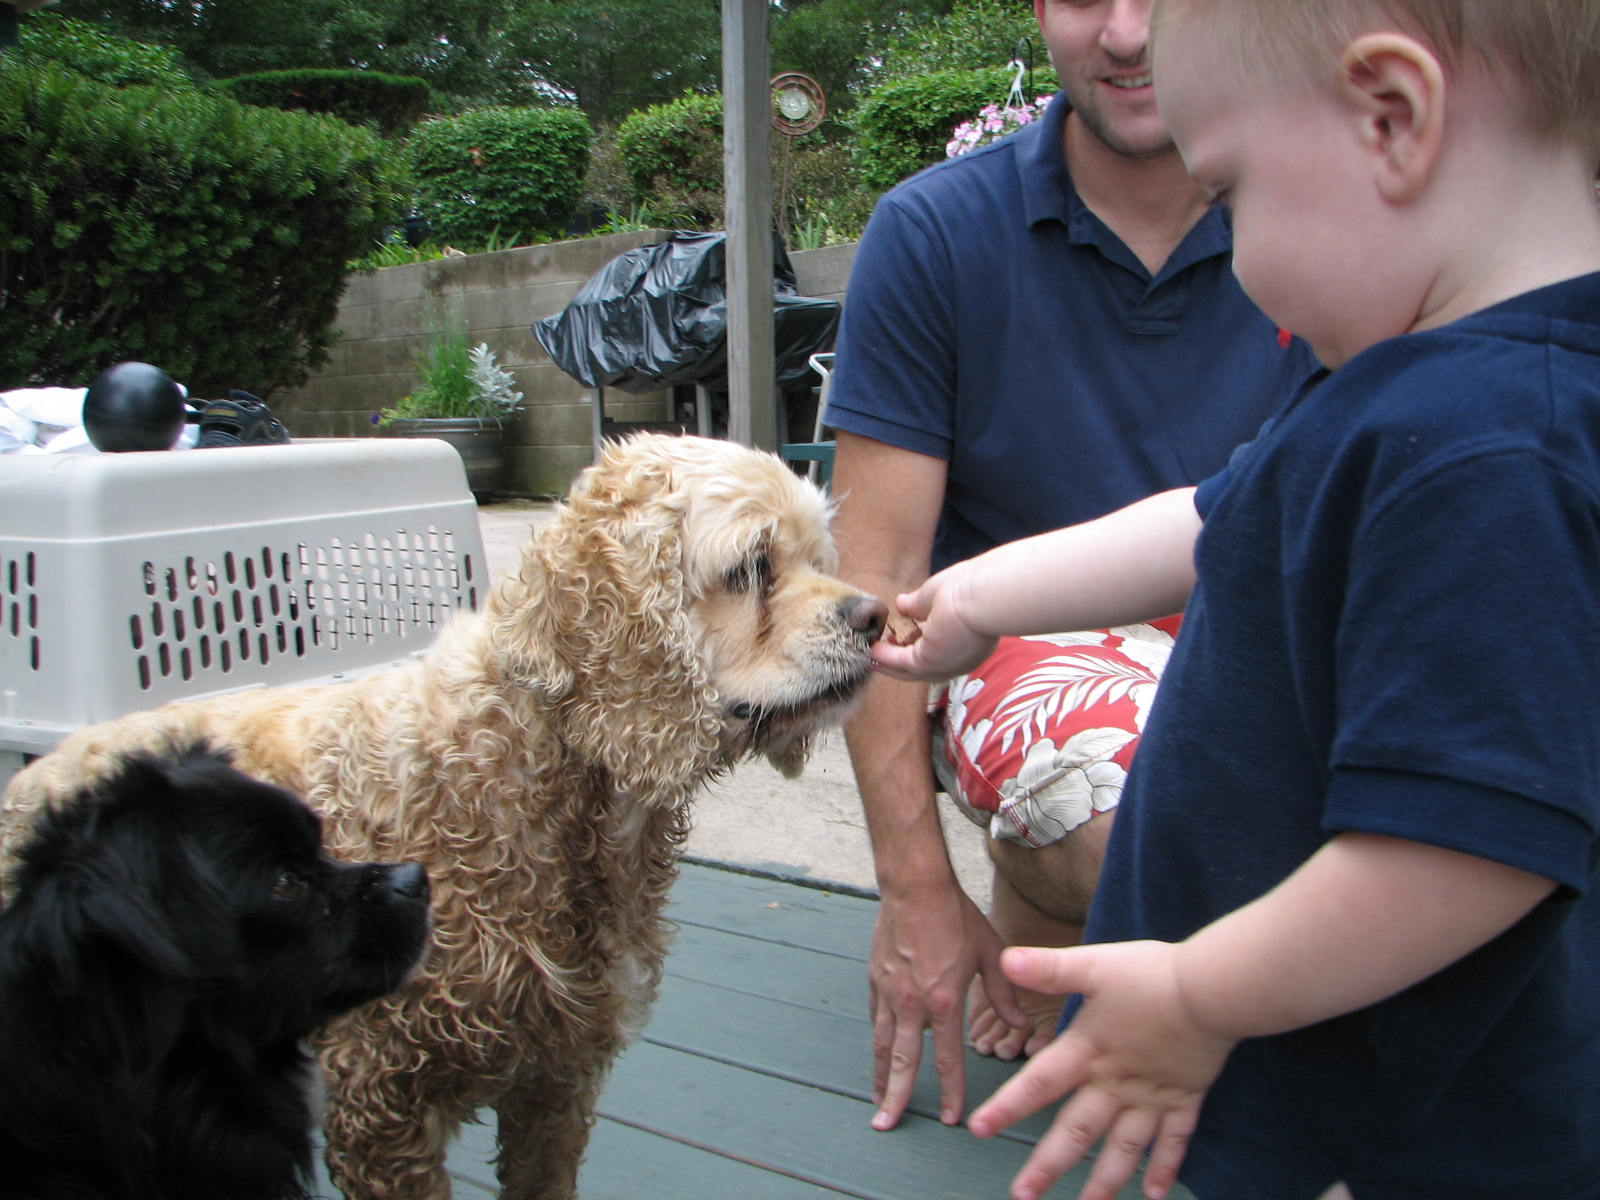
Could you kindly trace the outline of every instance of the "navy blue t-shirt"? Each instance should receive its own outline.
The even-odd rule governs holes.
[[[933,551],[935,569],[1017,538],[1097,517],[1160,490],[1195,482],[1212,474],[1316,366],[1303,342],[1282,345],[1276,328],[1245,296],[1231,272],[1231,235],[1224,210],[1212,209],[1197,223],[1155,278],[1073,191],[1061,152],[1066,100],[1059,94],[1040,121],[989,147],[930,168],[885,194],[875,211],[853,265],[826,421],[830,426],[949,461],[946,503]]]
[[[1183,1179],[1203,1200],[1310,1200],[1341,1178],[1359,1200],[1586,1200],[1600,1196],[1600,918],[1594,886],[1600,835],[1600,274],[1521,296],[1443,329],[1388,340],[1313,383],[1196,498],[1205,522],[1197,548],[1198,583],[1117,817],[1088,932],[1090,940],[1180,939],[1269,891],[1339,831],[1359,831],[1421,841],[1511,865],[1558,882],[1556,894],[1508,932],[1437,976],[1371,1008],[1299,1032],[1241,1043],[1206,1101]]]

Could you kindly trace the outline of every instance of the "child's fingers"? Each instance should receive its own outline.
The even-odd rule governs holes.
[[[922,671],[921,655],[915,646],[898,645],[881,638],[871,647],[872,667],[886,674],[912,681],[920,681],[927,677]]]
[[[927,618],[932,609],[934,590],[928,581],[913,591],[898,594],[895,598],[895,609],[906,617],[921,621]]]
[[[1031,1114],[1053,1103],[1082,1084],[1085,1074],[1078,1045],[1069,1036],[1061,1036],[1047,1046],[1004,1084],[972,1114],[967,1126],[976,1137],[989,1137]]]
[[[1087,1185],[1081,1194],[1080,1200],[1113,1200],[1136,1174],[1161,1123],[1160,1113],[1142,1107],[1121,1110],[1106,1132]]]
[[[1197,1121],[1197,1111],[1192,1108],[1168,1112],[1163,1119],[1155,1141],[1151,1149],[1144,1177],[1144,1192],[1148,1200],[1164,1200],[1177,1182],[1179,1170],[1185,1158]]]
[[[1061,1109],[1013,1181],[1012,1196],[1018,1200],[1025,1200],[1044,1195],[1060,1178],[1083,1160],[1119,1120],[1123,1105],[1116,1097],[1101,1089],[1091,1087],[1077,1091]],[[1099,1163],[1081,1195],[1081,1200],[1113,1200],[1121,1185],[1130,1179],[1139,1159],[1136,1152],[1130,1165],[1114,1153],[1109,1162]]]
[[[1010,947],[1002,954],[1001,965],[1007,977],[1015,984],[1030,990],[1059,995],[1069,995],[1084,991],[1094,952],[1093,947],[1077,947],[1064,949],[1036,947]]]

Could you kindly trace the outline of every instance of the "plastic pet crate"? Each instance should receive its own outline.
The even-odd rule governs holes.
[[[352,439],[172,452],[0,457],[0,786],[27,754],[41,754],[78,727],[176,700],[251,687],[336,679],[393,664],[425,649],[452,612],[479,607],[487,586],[477,513],[457,451],[436,440]]]

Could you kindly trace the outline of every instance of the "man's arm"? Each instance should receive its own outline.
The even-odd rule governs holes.
[[[926,686],[878,677],[844,728],[871,838],[882,903],[869,964],[874,1035],[876,1128],[893,1128],[909,1101],[922,1054],[923,1029],[931,1027],[941,1087],[941,1119],[958,1122],[964,1105],[964,1014],[966,991],[973,975],[982,970],[996,1010],[1022,1021],[1012,990],[999,971],[1000,938],[961,888],[948,856],[934,794]],[[836,528],[844,579],[886,599],[921,583],[927,576],[933,538],[944,493],[947,466],[942,460],[840,432],[832,485],[841,502]]]

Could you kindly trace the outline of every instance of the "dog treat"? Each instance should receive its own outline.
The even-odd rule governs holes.
[[[891,612],[887,620],[883,636],[892,645],[909,646],[921,638],[921,627],[913,618],[897,612]]]

